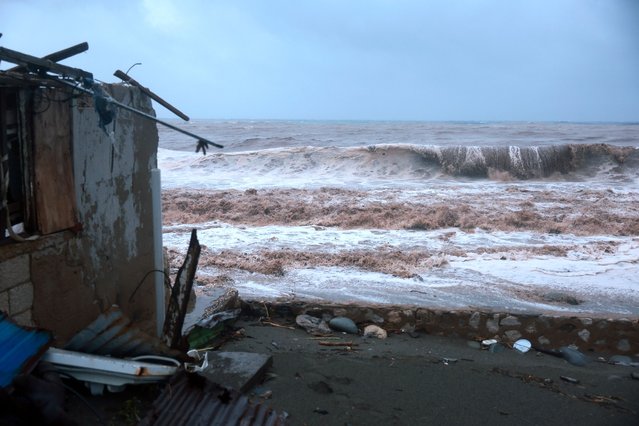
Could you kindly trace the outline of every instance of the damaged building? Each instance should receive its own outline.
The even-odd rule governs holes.
[[[59,343],[63,343],[115,303],[138,327],[155,334],[161,330],[164,309],[160,195],[160,175],[157,166],[158,131],[154,122],[124,109],[110,109],[101,104],[101,98],[77,91],[61,78],[50,78],[50,71],[25,73],[24,65],[0,72],[0,190],[0,309],[18,324],[45,328],[52,331]],[[137,110],[153,115],[151,99],[136,87],[115,84],[94,86],[114,100]],[[53,72],[63,67],[48,60]]]

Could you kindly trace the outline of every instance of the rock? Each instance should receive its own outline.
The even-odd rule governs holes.
[[[559,348],[559,352],[564,359],[570,363],[577,366],[583,366],[587,364],[588,360],[584,354],[577,350],[566,346]]]
[[[521,324],[517,317],[509,315],[501,320],[500,323],[501,326],[516,326],[521,325]]]
[[[631,375],[632,378],[636,380],[639,380],[639,372],[633,372]]]
[[[314,333],[327,334],[331,333],[331,330],[324,320],[305,314],[296,316],[296,323],[305,330],[309,333]]]
[[[631,347],[629,342],[628,339],[620,339],[617,345],[617,349],[623,352],[627,352],[630,351]]]
[[[481,318],[481,313],[479,312],[474,312],[470,317],[468,323],[469,321],[469,326],[473,328],[474,329],[478,329],[479,327],[480,322]]]
[[[486,322],[486,326],[488,330],[489,333],[493,334],[498,332],[499,330],[499,321],[498,323],[499,315],[497,314],[492,318],[494,319],[488,319]]]
[[[583,329],[577,333],[580,338],[585,342],[588,342],[590,335],[590,331],[586,329]]]
[[[398,324],[402,321],[402,317],[400,312],[398,311],[392,311],[387,314],[387,321],[392,324]]]
[[[584,326],[588,326],[593,324],[593,320],[590,318],[581,318],[580,320]]]
[[[372,337],[380,339],[386,339],[387,337],[387,331],[378,326],[374,325],[369,325],[364,328],[364,332],[363,333],[364,337]]]
[[[548,345],[551,343],[549,339],[544,336],[539,336],[537,339],[538,343],[542,345]]]
[[[504,351],[505,350],[505,346],[500,343],[494,343],[488,346],[488,351],[492,353],[499,353]]]
[[[515,341],[521,337],[522,336],[520,332],[517,330],[509,330],[503,333],[505,334],[505,335],[509,341]]]
[[[384,318],[379,315],[369,310],[368,310],[365,315],[365,320],[368,321],[372,322],[376,324],[383,324],[384,322]]]
[[[357,325],[350,319],[346,317],[336,317],[331,319],[328,324],[330,328],[336,331],[340,331],[352,334],[357,334],[358,330]]]
[[[609,358],[608,362],[611,364],[626,366],[630,366],[633,360],[629,357],[624,355],[614,355]]]

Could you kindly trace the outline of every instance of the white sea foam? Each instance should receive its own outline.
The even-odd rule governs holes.
[[[219,190],[259,188],[310,188],[333,187],[366,191],[368,202],[452,203],[461,197],[474,197],[478,205],[498,206],[504,201],[504,213],[522,210],[521,204],[533,201],[536,209],[561,209],[576,193],[596,204],[599,190],[619,199],[613,208],[635,210],[639,197],[639,126],[516,123],[479,125],[470,123],[404,123],[236,122],[232,123],[203,121],[188,128],[229,147],[203,156],[185,150],[188,142],[162,131],[158,160],[165,189]],[[213,222],[165,226],[164,245],[185,252],[189,230],[196,226],[200,240],[214,253],[226,250],[248,253],[264,250],[292,250],[313,253],[331,253],[388,248],[399,250],[421,250],[444,256],[448,262],[439,267],[423,266],[417,277],[405,278],[354,267],[308,266],[285,270],[284,276],[263,275],[240,270],[224,271],[211,267],[200,268],[203,275],[228,274],[245,298],[296,297],[348,302],[405,304],[450,308],[484,307],[488,308],[565,313],[639,315],[639,239],[635,236],[544,234],[536,232],[467,232],[454,228],[425,231],[323,228],[308,226],[244,226]],[[562,305],[542,298],[549,291],[564,291],[583,301],[579,306]],[[560,247],[564,251],[543,253],[543,246]],[[559,194],[547,202],[544,193]],[[495,169],[505,173],[491,175],[486,171]],[[629,147],[626,151],[615,151],[614,146]]]

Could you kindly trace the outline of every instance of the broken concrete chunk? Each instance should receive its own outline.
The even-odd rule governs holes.
[[[340,331],[352,334],[357,334],[358,330],[357,325],[350,318],[344,317],[336,317],[331,319],[328,324],[330,328],[336,331]]]
[[[311,316],[312,315],[303,314],[296,317],[296,324],[304,329],[309,333],[314,334],[327,334],[331,333],[331,330],[325,321],[319,318]]]
[[[387,331],[378,326],[374,325],[369,325],[365,328],[363,333],[364,337],[371,337],[380,339],[384,339],[387,338]]]
[[[266,371],[272,363],[272,357],[269,355],[256,353],[240,352],[217,352],[207,351],[208,365],[203,371],[197,373],[228,389],[233,389],[243,392],[247,391],[262,379]]]

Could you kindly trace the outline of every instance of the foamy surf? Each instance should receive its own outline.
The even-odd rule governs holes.
[[[215,123],[210,127],[221,131],[229,148],[203,157],[173,149],[161,149],[158,158],[162,169],[165,243],[176,266],[186,248],[188,229],[196,226],[205,247],[197,280],[211,288],[235,286],[243,297],[261,299],[287,298],[341,302],[399,304],[456,309],[467,308],[588,315],[639,316],[639,280],[634,272],[639,262],[639,140],[637,126],[613,125],[449,125],[338,123]],[[164,141],[163,147],[183,149],[178,143]],[[566,299],[546,297],[559,291]]]
[[[395,186],[405,184],[419,184],[429,180],[457,180],[480,179],[498,181],[542,180],[571,182],[594,181],[636,185],[639,180],[639,151],[633,147],[621,147],[601,144],[546,146],[431,146],[396,144],[382,144],[363,147],[292,147],[229,153],[214,153],[201,157],[188,156],[183,152],[160,149],[158,162],[165,173],[165,188],[181,187],[230,188],[290,186],[288,187],[311,187],[321,185],[342,186]]]

